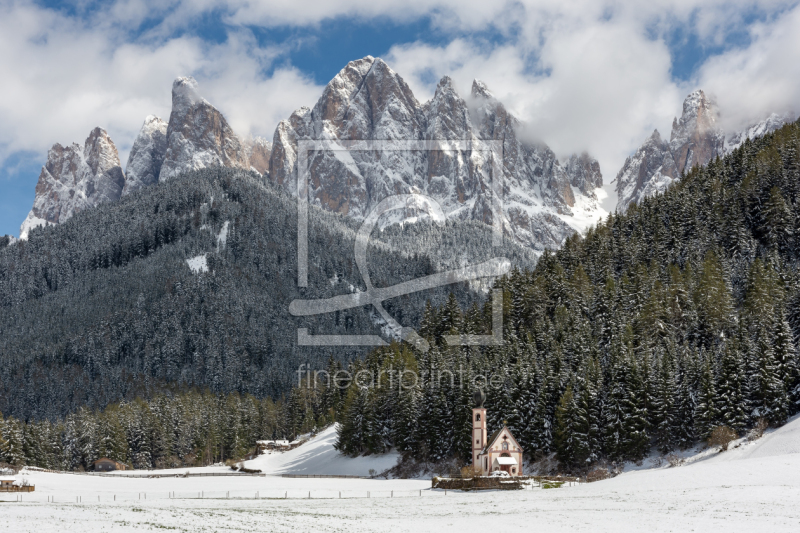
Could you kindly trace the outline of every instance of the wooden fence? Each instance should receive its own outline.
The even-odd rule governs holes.
[[[326,478],[349,479],[372,479],[368,476],[341,475],[312,475],[290,474],[282,474],[281,477],[288,478]]]
[[[35,492],[35,486],[31,485],[29,486],[6,486],[0,487],[0,492]]]
[[[170,478],[193,477],[215,477],[222,476],[245,477],[265,477],[267,474],[259,473],[224,472],[212,473],[190,473],[150,474],[146,473],[138,474],[118,474],[90,472],[62,471],[53,470],[34,467],[25,467],[29,470],[43,472],[62,474],[80,475],[104,477],[118,477],[144,479],[153,478]]]

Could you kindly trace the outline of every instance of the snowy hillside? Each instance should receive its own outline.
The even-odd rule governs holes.
[[[800,521],[800,427],[800,417],[754,443],[684,467],[628,472],[610,480],[550,490],[535,488],[509,492],[461,492],[430,490],[429,480],[294,479],[271,476],[213,477],[138,479],[30,472],[25,475],[37,491],[24,494],[19,504],[16,494],[1,493],[4,524],[9,531],[41,533],[71,531],[136,531],[166,528],[184,531],[334,531],[365,532],[390,531],[480,531],[497,525],[500,516],[505,531],[530,531],[532,526],[554,532],[599,532],[658,531],[795,532]],[[330,428],[311,442],[281,458],[258,458],[262,466],[280,469],[292,464],[324,467],[326,461],[341,462],[330,454]]]
[[[329,427],[307,442],[295,449],[285,452],[268,452],[253,460],[245,462],[244,466],[249,469],[257,469],[269,475],[292,474],[315,475],[336,475],[369,476],[371,470],[380,473],[392,467],[396,464],[398,457],[397,453],[350,458],[342,455],[334,448],[337,438],[336,425]]]

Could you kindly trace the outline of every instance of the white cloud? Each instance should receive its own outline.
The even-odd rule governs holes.
[[[796,0],[653,0],[645,3],[638,0],[509,0],[501,3],[478,0],[329,0],[254,2],[250,0],[118,0],[112,3],[77,2],[79,18],[14,0],[0,0],[0,70],[5,74],[0,89],[0,164],[7,154],[25,150],[43,154],[52,143],[81,142],[95,125],[107,127],[124,156],[146,114],[169,115],[171,82],[176,75],[195,75],[204,96],[224,113],[238,133],[271,136],[278,121],[302,105],[313,105],[322,90],[305,74],[287,63],[292,42],[264,48],[257,45],[248,27],[315,26],[330,18],[407,21],[430,16],[435,34],[427,42],[397,43],[385,59],[408,81],[421,100],[430,96],[438,78],[448,73],[465,94],[474,78],[483,79],[501,100],[560,155],[586,149],[600,160],[606,183],[611,181],[627,156],[657,127],[666,137],[684,95],[698,86],[717,96],[728,124],[741,123],[800,104],[800,13]],[[720,46],[733,33],[750,31],[751,43],[707,59],[689,83],[676,82],[671,76],[673,65],[668,40],[678,30],[696,37],[700,47]],[[221,44],[195,38],[193,28],[212,12],[223,17],[227,39]],[[747,22],[754,13],[764,21]],[[488,41],[486,35],[502,35]]]
[[[750,30],[751,42],[748,47],[735,49],[710,59],[700,68],[696,82],[716,96],[722,112],[723,125],[729,129],[735,129],[757,120],[772,112],[800,111],[800,21],[800,5],[777,19],[766,23],[755,24]]]
[[[43,153],[54,143],[82,143],[92,128],[99,126],[106,128],[120,150],[123,163],[145,116],[155,114],[167,118],[170,112],[172,80],[179,75],[194,75],[199,81],[202,94],[224,113],[238,133],[271,136],[277,121],[288,116],[294,109],[316,99],[321,91],[309,78],[290,66],[276,68],[269,77],[263,74],[283,52],[276,48],[259,48],[247,30],[232,31],[224,44],[211,44],[191,36],[125,42],[118,29],[121,21],[101,23],[79,20],[28,4],[2,3],[0,7],[0,70],[5,74],[0,92],[0,162],[11,153],[23,150]]]

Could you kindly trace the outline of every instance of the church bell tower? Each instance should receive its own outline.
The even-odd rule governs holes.
[[[477,471],[484,471],[483,465],[480,464],[480,459],[479,455],[487,443],[487,433],[486,410],[483,405],[485,401],[485,395],[482,390],[478,390],[473,394],[474,407],[472,411],[472,450],[473,468]]]

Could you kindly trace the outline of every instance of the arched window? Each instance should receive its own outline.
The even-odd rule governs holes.
[[[480,421],[481,419],[481,418],[480,414],[476,414],[476,421]]]
[[[508,450],[509,448],[509,446],[507,442],[503,442],[502,445],[502,449],[504,450]]]

